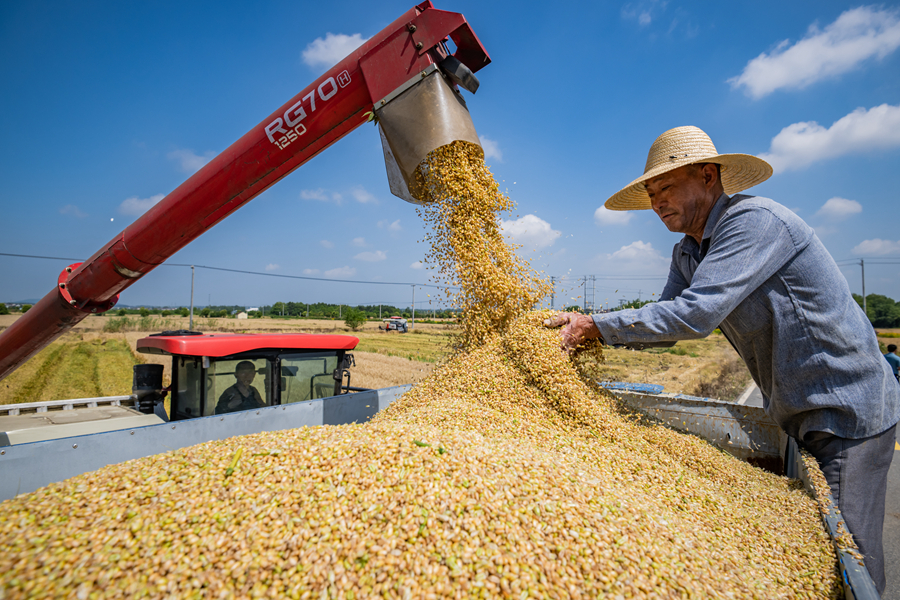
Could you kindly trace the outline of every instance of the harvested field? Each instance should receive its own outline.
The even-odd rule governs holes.
[[[131,394],[132,382],[132,366],[143,361],[133,354],[123,336],[104,336],[88,333],[71,334],[51,344],[0,383],[0,404],[10,404],[74,398],[125,395]]]
[[[597,372],[599,380],[662,384],[666,392],[691,394],[733,401],[750,380],[749,373],[722,334],[714,334],[705,339],[679,343],[673,349],[636,351],[608,348],[605,352],[606,361]],[[359,332],[352,332],[339,321],[290,319],[255,319],[238,321],[234,319],[210,319],[204,332],[237,332],[228,327],[239,322],[244,327],[239,331],[249,333],[298,332],[354,335],[361,341],[354,353],[359,361],[355,373],[364,366],[359,357],[365,353],[380,355],[391,360],[380,364],[404,365],[408,360],[437,364],[449,355],[453,329],[450,324],[433,324],[417,323],[415,329],[406,334],[380,332],[375,322],[367,323]],[[77,340],[90,337],[113,338],[117,335],[101,333],[106,323],[121,317],[90,317],[62,340]],[[417,382],[417,378],[405,379],[394,376],[406,370],[392,368],[394,374],[384,378],[370,377],[378,371],[374,368],[365,374],[366,381],[390,381],[397,385]],[[171,360],[165,357],[139,354],[139,361],[164,365],[164,383],[170,382]],[[141,331],[129,331],[118,336],[126,339],[135,355],[137,340],[161,329],[149,329]],[[21,379],[14,375],[0,383],[0,389],[11,390],[19,387]],[[19,315],[0,315],[0,327],[7,326]],[[189,326],[186,320],[174,324],[176,328]],[[382,387],[361,383],[360,387]],[[33,368],[27,363],[20,370]],[[426,373],[433,367],[425,367]]]
[[[736,399],[751,380],[750,374],[743,362],[722,334],[714,333],[705,339],[680,342],[670,349],[651,349],[640,351],[610,348],[605,349],[605,362],[600,371],[600,377],[604,380],[637,383],[651,383],[663,385],[666,393],[681,393],[730,401]]]
[[[435,367],[433,363],[422,362],[404,358],[376,353],[358,351],[353,351],[357,366],[351,369],[351,384],[356,387],[361,387],[377,389],[412,383],[417,383],[427,377]]]

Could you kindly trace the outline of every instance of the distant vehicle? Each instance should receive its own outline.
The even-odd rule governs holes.
[[[386,332],[395,331],[402,333],[408,332],[407,320],[399,316],[393,316],[384,320],[380,326],[379,324],[379,329]]]

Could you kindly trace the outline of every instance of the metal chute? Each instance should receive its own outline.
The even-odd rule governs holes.
[[[415,174],[420,165],[433,150],[456,141],[465,141],[482,148],[465,102],[460,93],[452,87],[442,72],[436,65],[431,65],[377,104],[375,111],[381,135],[387,173],[391,191],[394,195],[411,203],[424,204],[424,194],[417,184]]]

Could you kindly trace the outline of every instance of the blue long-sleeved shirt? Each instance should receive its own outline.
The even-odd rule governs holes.
[[[800,440],[809,431],[820,431],[855,440],[881,433],[900,421],[900,390],[886,361],[882,358],[873,328],[853,298],[844,276],[812,229],[792,211],[770,199],[743,195],[721,195],[709,215],[701,243],[686,235],[674,248],[669,276],[660,301],[643,307],[592,316],[606,343],[637,347],[704,337],[719,326],[745,362],[763,395],[765,412],[790,435]]]

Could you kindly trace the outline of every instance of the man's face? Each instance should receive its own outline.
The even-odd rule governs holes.
[[[712,205],[709,201],[710,192],[706,184],[702,168],[697,165],[688,165],[663,174],[645,182],[646,190],[650,198],[652,207],[670,231],[692,235],[698,238],[702,237],[704,226]]]
[[[243,385],[248,386],[252,383],[254,379],[256,374],[255,369],[251,368],[242,368],[236,372],[236,377],[238,382],[242,383]]]

